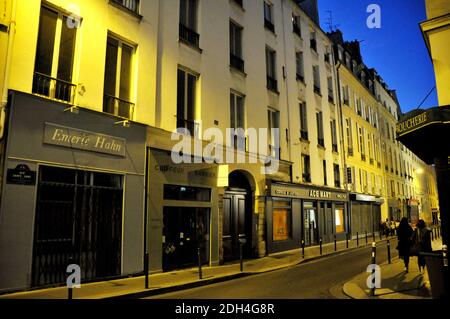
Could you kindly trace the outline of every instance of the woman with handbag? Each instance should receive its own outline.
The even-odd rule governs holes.
[[[411,239],[413,232],[412,226],[411,228],[406,217],[403,217],[400,223],[399,227],[397,231],[398,235],[398,244],[397,249],[399,252],[399,256],[403,259],[405,266],[405,270],[408,274],[411,245],[412,244]]]
[[[421,274],[426,265],[425,261],[425,257],[420,255],[420,252],[432,252],[431,235],[430,230],[426,228],[426,224],[425,224],[424,220],[420,219],[417,224],[417,228],[414,233],[413,238],[414,245],[417,251],[419,271]]]

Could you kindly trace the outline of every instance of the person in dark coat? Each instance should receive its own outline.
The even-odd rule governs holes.
[[[413,236],[413,241],[418,242],[419,246],[419,252],[432,252],[431,235],[431,231],[427,228],[425,223],[424,220],[420,219],[417,224],[417,228]],[[418,259],[418,263],[420,274],[424,270],[425,266],[425,257],[419,254]]]
[[[399,256],[403,259],[405,266],[405,270],[408,274],[409,267],[410,251],[412,243],[411,238],[413,234],[413,230],[411,226],[410,226],[406,217],[403,217],[400,223],[399,227],[397,231],[398,237],[398,244],[397,249],[399,252]]]

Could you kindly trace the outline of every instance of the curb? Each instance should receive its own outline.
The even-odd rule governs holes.
[[[266,270],[259,271],[245,272],[213,278],[205,280],[197,281],[179,285],[142,291],[103,298],[100,298],[106,300],[123,299],[137,299],[184,290],[201,287],[213,284],[247,277],[260,274],[268,273],[286,268],[300,265],[327,257],[331,257],[345,253],[351,252],[355,250],[370,247],[370,244],[358,246],[339,251],[304,259],[298,262],[293,263]]]

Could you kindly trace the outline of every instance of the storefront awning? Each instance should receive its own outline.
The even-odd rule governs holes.
[[[401,142],[420,158],[428,164],[433,164],[436,157],[444,157],[450,155],[450,144],[447,139],[450,135],[450,105],[432,108],[427,110],[415,110],[408,113],[401,119],[397,125],[397,139]]]

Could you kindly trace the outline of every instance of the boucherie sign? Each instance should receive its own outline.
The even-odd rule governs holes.
[[[54,145],[76,149],[90,151],[107,154],[125,157],[126,155],[126,140],[121,138],[114,137],[97,133],[71,128],[49,123],[45,123],[44,138],[44,143],[47,144]]]

